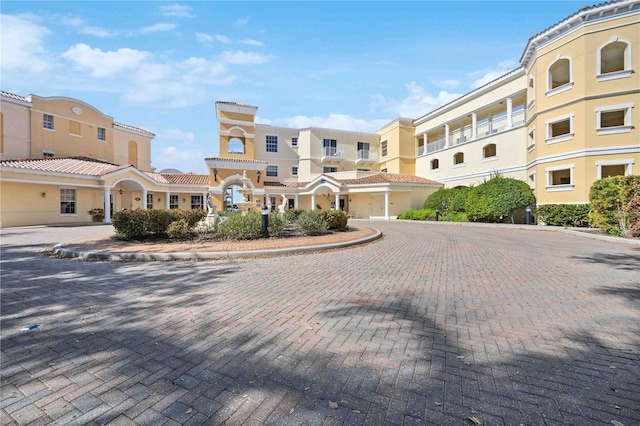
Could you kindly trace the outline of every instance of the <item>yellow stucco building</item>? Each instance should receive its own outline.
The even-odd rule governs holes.
[[[65,98],[26,97],[0,92],[1,191],[0,218],[3,226],[90,221],[89,209],[105,206],[107,222],[111,213],[124,208],[202,208],[209,193],[219,210],[231,208],[234,202],[228,188],[240,184],[244,173],[249,180],[254,210],[263,206],[308,209],[340,208],[359,218],[392,218],[410,208],[420,208],[425,198],[440,187],[476,185],[496,173],[525,181],[533,188],[537,204],[562,203],[587,203],[589,190],[594,181],[605,176],[639,174],[640,144],[638,105],[640,101],[640,0],[617,0],[585,7],[529,38],[518,68],[419,118],[398,118],[372,133],[310,127],[301,129],[270,126],[254,123],[258,107],[234,102],[215,102],[220,148],[219,157],[205,159],[210,174],[155,173],[151,168],[150,145],[154,135],[146,130],[122,124],[81,101]]]

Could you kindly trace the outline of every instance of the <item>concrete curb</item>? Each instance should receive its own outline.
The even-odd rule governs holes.
[[[350,241],[312,246],[308,246],[274,249],[235,251],[207,252],[186,252],[164,253],[143,253],[139,252],[129,253],[95,252],[73,250],[64,248],[64,243],[56,244],[53,248],[53,253],[61,257],[88,260],[123,261],[162,261],[185,260],[214,259],[251,257],[263,257],[293,254],[309,253],[314,252],[334,249],[345,248],[374,241],[382,237],[382,232],[376,228],[372,228],[376,234]]]

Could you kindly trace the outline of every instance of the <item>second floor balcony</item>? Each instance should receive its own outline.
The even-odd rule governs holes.
[[[378,156],[377,152],[373,152],[369,150],[361,150],[356,151],[356,158],[355,165],[368,164],[373,164],[377,162]]]
[[[344,160],[344,150],[339,150],[335,147],[323,147],[321,161],[323,164],[328,163],[338,163]]]

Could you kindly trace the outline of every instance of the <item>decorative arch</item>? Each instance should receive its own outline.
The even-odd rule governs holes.
[[[555,61],[548,66],[547,71],[547,88],[548,94],[554,94],[556,89],[566,88],[567,89],[571,87],[572,79],[572,62],[570,57],[562,57],[559,54]]]
[[[497,156],[497,148],[495,143],[489,143],[482,148],[482,158],[485,158],[484,159]]]
[[[432,159],[430,163],[431,169],[431,170],[435,170],[439,169],[439,159],[435,158],[433,159]]]
[[[229,138],[227,146],[227,154],[246,154],[246,137],[247,133],[244,129],[238,126],[233,126],[229,131]]]
[[[454,154],[453,159],[453,164],[456,165],[464,164],[464,153],[462,152],[458,152]]]
[[[631,43],[626,40],[618,39],[618,37],[612,37],[611,41],[604,44],[598,49],[598,58],[597,71],[599,75],[622,72],[627,71],[631,71],[632,55]]]

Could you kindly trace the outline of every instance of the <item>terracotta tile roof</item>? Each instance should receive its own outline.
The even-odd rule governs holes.
[[[164,174],[153,172],[142,172],[157,182],[162,183],[168,183],[167,179],[162,175]]]
[[[161,175],[168,183],[177,184],[204,185],[208,185],[210,179],[209,175],[201,175],[193,173],[164,173]]]
[[[209,160],[210,161],[215,161],[232,162],[243,163],[262,164],[268,164],[267,162],[258,160],[236,159],[225,158],[215,157],[211,157],[209,158],[205,158],[205,161]]]
[[[0,91],[0,95],[4,96],[5,97],[21,101],[26,102],[30,102],[30,100],[22,96],[7,92],[3,91]]]
[[[292,188],[301,187],[307,186],[308,182],[271,182],[265,181],[264,184],[265,187],[288,187]]]
[[[113,122],[114,128],[119,127],[126,130],[133,131],[135,132],[144,134],[152,138],[156,136],[155,134],[144,129],[132,126],[117,122]]]
[[[132,166],[129,165],[117,165],[89,158],[81,157],[68,157],[66,158],[25,159],[4,160],[0,162],[1,167],[6,167],[31,170],[93,176],[100,176],[118,170]]]
[[[441,183],[428,179],[422,178],[417,176],[386,173],[379,173],[374,175],[353,179],[335,179],[341,183],[347,185],[375,184],[392,183],[396,183],[430,185],[442,185]]]

